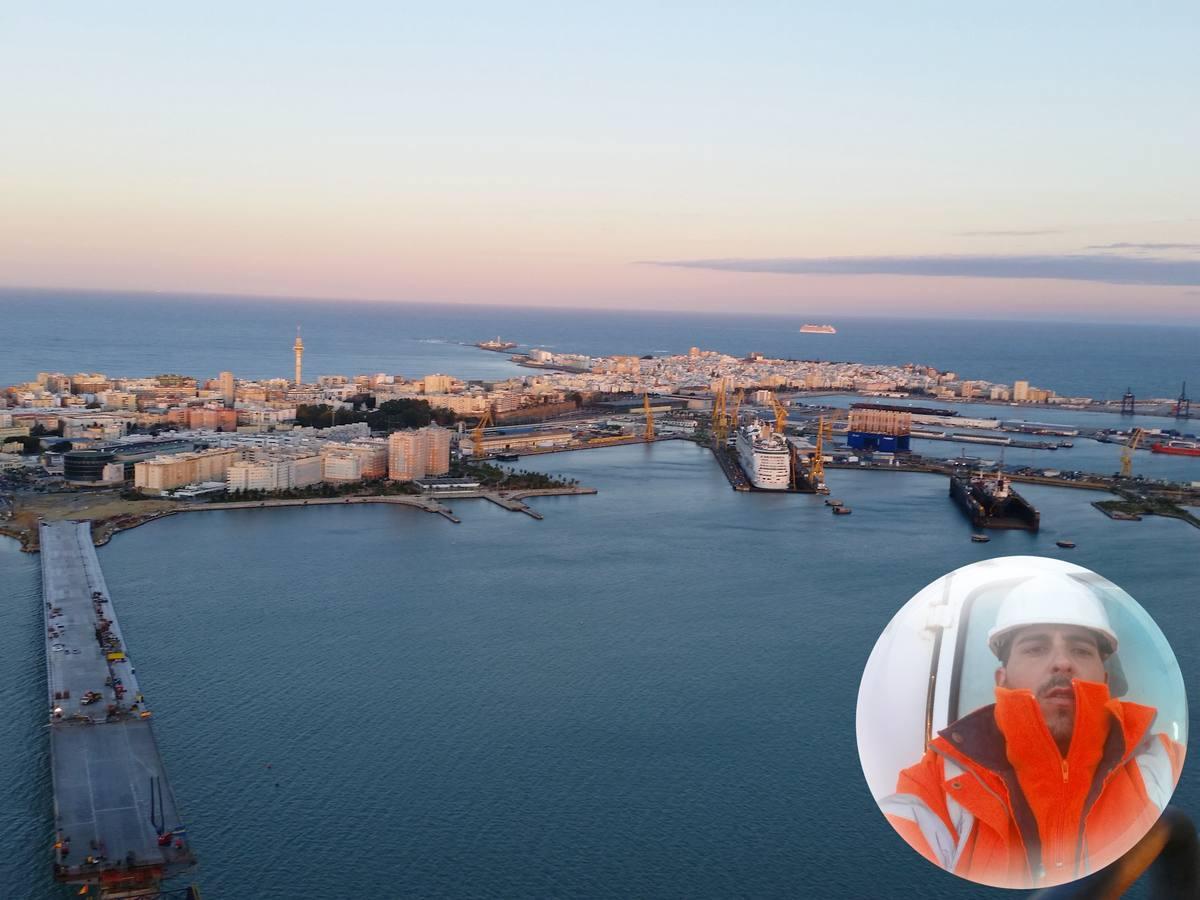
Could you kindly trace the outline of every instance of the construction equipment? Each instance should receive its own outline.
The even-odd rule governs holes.
[[[494,424],[493,407],[489,405],[479,420],[473,432],[474,454],[475,458],[481,458],[484,454],[484,432],[486,428]]]
[[[788,410],[778,399],[774,392],[770,392],[770,401],[774,410],[775,418],[775,432],[782,434],[785,432],[788,415]]]
[[[1190,400],[1187,396],[1186,391],[1186,381],[1183,382],[1180,395],[1176,402],[1174,409],[1174,416],[1177,418],[1190,418]]]
[[[1145,433],[1142,428],[1134,428],[1127,443],[1125,445],[1121,454],[1121,463],[1120,476],[1127,479],[1132,477],[1132,470],[1133,454],[1136,450],[1141,442]]]
[[[819,490],[824,486],[823,445],[826,432],[824,417],[819,417],[818,422],[818,428],[815,443],[815,447],[811,459],[809,475],[813,488]]]
[[[712,423],[715,446],[722,449],[726,446],[728,431],[728,423],[726,403],[726,384],[725,379],[721,379],[718,383],[715,393],[714,399]]]
[[[740,424],[739,419],[740,407],[744,399],[744,388],[738,388],[734,395],[732,409],[729,415],[730,428],[736,431]]]
[[[644,440],[652,443],[655,439],[654,420],[650,404],[648,392],[645,392],[643,407],[645,415],[645,421]]]

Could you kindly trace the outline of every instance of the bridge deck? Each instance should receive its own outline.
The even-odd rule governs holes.
[[[40,525],[52,771],[55,806],[55,875],[61,881],[131,886],[151,884],[194,863],[194,857],[182,832],[161,845],[159,836],[182,828],[146,708],[94,550],[88,523],[60,522]]]

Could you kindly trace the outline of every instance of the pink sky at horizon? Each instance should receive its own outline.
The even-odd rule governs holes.
[[[170,8],[137,0],[116,8],[15,11],[0,32],[0,75],[27,88],[12,93],[0,155],[0,285],[37,287],[559,307],[682,310],[1200,321],[1199,117],[1180,113],[1196,107],[1200,70],[1194,8],[1168,4],[1153,16],[1093,9],[1086,18],[1039,7],[1037,14],[949,5],[939,14],[916,18],[886,3],[871,9],[697,9],[683,17],[642,6],[570,9],[533,2],[519,27],[484,4],[472,12],[355,2],[356,15],[276,3]],[[1146,264],[1144,284],[1086,280],[867,274],[771,274],[649,265],[650,260],[1012,257],[1076,259],[1088,255],[1120,255]]]

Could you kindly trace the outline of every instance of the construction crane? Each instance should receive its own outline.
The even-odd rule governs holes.
[[[824,483],[823,448],[825,433],[825,418],[821,416],[818,420],[818,427],[815,444],[815,449],[811,458],[810,470],[809,474],[811,483],[815,489],[820,490]]]
[[[486,428],[494,424],[493,407],[489,405],[479,420],[473,432],[474,454],[475,458],[482,458],[484,454],[484,432]]]
[[[1121,456],[1121,466],[1120,473],[1121,477],[1127,479],[1132,476],[1132,470],[1133,454],[1141,442],[1145,433],[1142,428],[1135,428],[1131,434],[1129,439],[1122,451]]]
[[[723,450],[727,442],[728,424],[726,405],[726,387],[725,380],[721,379],[718,383],[714,398],[712,423],[715,446]]]
[[[648,392],[645,392],[643,407],[645,415],[645,421],[644,440],[648,442],[653,442],[655,438],[654,420],[649,399]]]
[[[1177,418],[1190,418],[1190,400],[1186,394],[1186,380],[1182,385],[1180,396],[1176,402],[1174,409],[1174,416]]]
[[[773,407],[775,416],[775,432],[782,434],[785,432],[788,415],[788,410],[778,399],[774,392],[770,392],[770,401]]]

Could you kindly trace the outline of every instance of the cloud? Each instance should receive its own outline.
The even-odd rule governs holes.
[[[1139,243],[1121,242],[1102,245],[1091,245],[1084,249],[1093,250],[1116,250],[1123,249],[1146,250],[1177,250],[1200,251],[1200,243]]]
[[[1051,235],[1061,234],[1065,231],[1061,229],[1041,229],[1037,230],[988,230],[959,232],[954,236],[965,237],[1017,237]]]
[[[979,255],[889,256],[755,259],[740,258],[669,261],[650,261],[646,264],[735,272],[810,275],[889,275],[1005,279],[1049,279],[1137,285],[1200,286],[1200,260],[1180,260],[1100,254],[1071,255]]]

